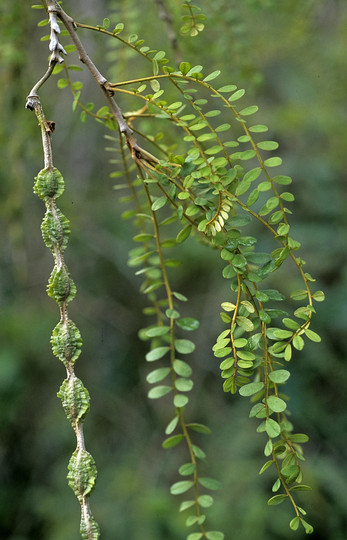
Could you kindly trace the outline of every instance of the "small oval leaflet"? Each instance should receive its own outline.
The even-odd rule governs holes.
[[[269,437],[274,438],[278,436],[280,434],[281,430],[280,426],[276,421],[271,418],[268,418],[265,423],[265,429]]]
[[[273,335],[275,338],[282,339],[287,339],[292,337],[293,333],[292,331],[280,329],[277,329],[273,331]]]
[[[162,444],[162,447],[166,449],[173,447],[180,443],[184,438],[184,435],[180,434],[179,435],[175,435],[166,439]]]
[[[325,300],[325,295],[323,291],[316,291],[312,296],[313,299],[319,302],[321,302]]]
[[[237,88],[236,85],[227,85],[222,87],[217,90],[218,92],[223,93],[233,92]]]
[[[271,410],[278,413],[283,412],[286,408],[287,406],[284,400],[275,396],[269,396],[267,403]]]
[[[224,536],[225,537],[223,533],[219,531],[207,531],[206,534],[206,538],[209,540],[224,540]]]
[[[177,320],[176,323],[180,328],[187,331],[191,331],[195,330],[199,328],[200,324],[198,320],[193,318],[188,317],[186,318],[182,318]]]
[[[313,489],[310,486],[302,484],[298,485],[295,485],[290,488],[290,491],[310,491]]]
[[[300,351],[304,348],[304,341],[302,337],[298,335],[296,335],[295,337],[294,335],[293,342],[292,341],[294,348]]]
[[[257,143],[257,147],[261,149],[262,150],[271,151],[276,150],[279,146],[279,144],[277,142],[273,141],[265,141]]]
[[[191,66],[189,62],[181,62],[179,66],[179,68],[182,74],[185,75],[188,73],[191,68]]]
[[[146,354],[146,359],[148,362],[155,361],[161,358],[169,351],[169,347],[165,346],[163,347],[158,347],[154,349],[153,349]]]
[[[243,338],[238,338],[234,340],[234,346],[238,348],[241,348],[246,346],[248,342],[247,339]]]
[[[249,319],[243,316],[237,316],[236,319],[237,324],[244,330],[247,332],[252,332],[250,331],[254,330],[254,326],[253,322]]]
[[[195,345],[192,341],[185,339],[177,339],[175,342],[175,348],[179,353],[184,354],[188,354],[192,353],[195,349]]]
[[[305,333],[308,338],[312,341],[315,342],[319,342],[321,341],[321,337],[318,334],[311,330],[307,328],[306,330],[305,328]]]
[[[151,207],[153,211],[156,211],[163,207],[166,203],[167,202],[167,198],[165,196],[161,196],[163,197],[160,197],[153,202]]]
[[[262,467],[259,472],[259,476],[260,475],[268,469],[274,462],[273,460],[270,460],[266,462]]]
[[[269,377],[271,381],[277,384],[286,382],[290,376],[290,372],[286,370],[282,369],[280,369],[275,371],[274,371],[269,374]]]
[[[185,480],[187,481],[180,481],[173,484],[170,488],[170,493],[174,495],[178,495],[184,493],[190,489],[193,485],[192,481]]]
[[[273,485],[272,487],[272,491],[275,492],[279,490],[277,489],[279,489],[281,485],[280,478],[277,478],[277,479]]]
[[[214,502],[213,497],[212,497],[209,495],[202,495],[198,497],[198,502],[203,508],[207,508],[211,506],[212,506],[213,502]]]
[[[282,164],[282,159],[279,157],[273,157],[264,161],[264,165],[268,167],[274,167],[278,166]]]
[[[183,407],[188,403],[189,399],[188,397],[182,394],[176,394],[174,398],[174,406],[178,408],[182,408]]]
[[[192,474],[196,468],[196,464],[194,463],[185,463],[187,464],[183,464],[179,469],[179,474],[181,474],[183,476],[188,476]]]
[[[213,72],[205,77],[203,80],[205,82],[212,80],[216,78],[220,75],[221,71],[219,70],[217,70]]]
[[[172,387],[164,385],[160,385],[151,389],[148,393],[148,398],[153,399],[157,399],[162,397],[172,391]]]
[[[195,501],[193,500],[189,500],[187,501],[183,501],[180,506],[179,511],[180,512],[182,512],[191,507],[195,504]]]
[[[260,381],[259,382],[255,382],[247,384],[241,387],[239,390],[240,395],[247,397],[251,396],[257,393],[263,389],[264,387],[264,383]]]
[[[176,378],[175,385],[176,389],[181,392],[187,392],[193,389],[193,382],[191,379],[183,378],[178,378],[177,380]]]
[[[238,113],[243,116],[248,116],[253,114],[257,112],[258,110],[258,106],[255,105],[244,108]]]
[[[297,530],[299,526],[300,522],[300,520],[298,516],[297,516],[291,520],[290,523],[290,528],[293,530]]]
[[[250,182],[252,182],[257,179],[260,175],[262,171],[260,167],[257,167],[247,172],[244,177],[244,180],[246,180]]]
[[[170,328],[167,326],[160,326],[156,327],[153,327],[146,330],[145,333],[148,337],[155,337],[164,335],[169,332]]]
[[[179,421],[179,417],[177,416],[175,416],[169,423],[166,427],[165,432],[166,435],[168,435],[172,433],[175,429]]]
[[[192,373],[192,368],[185,362],[181,360],[177,359],[175,359],[173,365],[175,373],[176,373],[182,377],[189,377]]]
[[[176,241],[178,244],[182,243],[189,237],[191,233],[192,227],[191,225],[188,225],[182,229],[177,235],[176,237]]]
[[[292,442],[295,443],[303,443],[308,442],[309,438],[306,434],[291,434],[289,437]]]
[[[256,125],[249,127],[249,131],[256,133],[266,132],[268,131],[268,127],[264,125]]]
[[[287,495],[281,494],[280,495],[276,495],[270,498],[267,503],[269,505],[277,505],[282,503],[287,497]]]
[[[218,490],[221,488],[221,484],[219,481],[212,478],[204,477],[200,477],[199,480],[198,480],[201,485],[208,489],[213,490]]]
[[[161,381],[162,380],[170,373],[171,369],[170,368],[162,367],[164,368],[160,368],[153,371],[147,375],[146,379],[148,383],[153,384]]]
[[[203,536],[202,533],[192,533],[188,535],[187,540],[200,540],[202,537]]]
[[[193,452],[195,456],[199,459],[204,460],[206,458],[206,454],[205,453],[201,448],[196,445],[192,445]]]
[[[228,100],[229,102],[233,102],[236,101],[242,97],[245,93],[245,89],[239,89],[230,96]]]
[[[195,431],[206,434],[210,434],[211,432],[211,430],[206,426],[202,424],[198,423],[190,423],[185,426],[187,427],[194,430]]]

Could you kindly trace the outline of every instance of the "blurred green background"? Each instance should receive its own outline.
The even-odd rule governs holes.
[[[303,494],[301,500],[315,529],[312,539],[345,540],[347,529],[347,380],[346,349],[347,303],[346,295],[347,135],[347,3],[343,0],[217,0],[199,3],[207,17],[206,29],[198,38],[180,38],[180,56],[193,64],[203,63],[207,73],[221,68],[220,85],[234,83],[247,89],[245,105],[256,103],[261,107],[256,120],[269,126],[269,138],[279,141],[284,172],[294,177],[295,213],[291,221],[295,238],[302,242],[301,256],[307,261],[307,271],[317,278],[317,288],[326,292],[326,302],[319,304],[312,328],[323,336],[321,345],[309,344],[291,363],[292,376],[286,389],[292,400],[290,407],[296,431],[307,433],[305,476],[314,491]],[[53,141],[55,162],[66,180],[66,190],[59,206],[71,221],[72,234],[65,257],[79,292],[69,311],[84,337],[83,353],[75,368],[91,394],[92,404],[85,426],[87,447],[97,462],[100,477],[90,503],[105,540],[177,540],[186,536],[184,517],[178,513],[179,497],[169,496],[169,484],[177,480],[177,466],[186,460],[182,450],[162,450],[163,431],[173,412],[148,401],[144,356],[148,345],[138,340],[146,299],[138,293],[139,279],[127,265],[127,251],[133,246],[131,222],[118,217],[126,208],[113,188],[103,126],[89,119],[81,125],[78,112],[72,114],[70,90],[58,90],[54,78],[39,92],[48,117],[58,123]],[[13,1],[0,4],[1,111],[0,210],[1,229],[0,288],[0,538],[11,540],[73,540],[78,538],[79,506],[66,481],[66,466],[76,442],[56,394],[65,375],[63,366],[52,356],[49,339],[58,318],[57,306],[44,292],[53,262],[39,231],[44,211],[42,202],[32,193],[33,179],[42,166],[41,140],[34,115],[24,108],[26,95],[46,69],[48,43],[39,39],[48,29],[36,27],[44,12],[30,9],[30,2]],[[221,264],[204,248],[190,240],[182,246],[185,263],[174,278],[176,289],[190,297],[184,316],[197,316],[201,322],[199,334],[194,335],[197,347],[191,362],[195,375],[195,391],[187,412],[189,419],[209,424],[214,436],[197,435],[197,441],[208,453],[206,472],[224,482],[209,513],[211,528],[224,530],[227,540],[279,540],[304,538],[304,531],[291,532],[287,523],[293,517],[289,505],[267,508],[273,477],[270,471],[259,477],[258,471],[263,463],[263,436],[255,433],[256,423],[248,420],[249,402],[222,393],[218,364],[211,351],[215,336],[224,329],[218,315],[220,303],[231,293],[221,275]],[[153,48],[166,50],[170,59],[174,58],[155,0],[69,0],[63,3],[67,11],[79,21],[100,24],[105,16],[126,24],[126,35],[135,32]],[[100,35],[79,31],[93,59],[114,82],[144,73],[139,61]],[[289,291],[296,281],[291,264],[269,284]],[[99,89],[82,73],[85,100],[104,106]],[[166,0],[179,35],[180,1]],[[262,234],[249,227],[247,234]]]

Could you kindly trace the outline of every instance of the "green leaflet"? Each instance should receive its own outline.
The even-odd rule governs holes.
[[[241,396],[247,397],[252,396],[252,395],[257,393],[263,389],[264,387],[264,383],[262,382],[255,382],[244,385],[240,388],[239,392]]]
[[[147,375],[146,379],[148,383],[153,384],[162,381],[171,372],[170,368],[162,367],[164,368],[159,368],[153,371]]]
[[[213,502],[214,502],[213,497],[212,497],[209,495],[202,495],[198,497],[198,501],[200,505],[201,506],[205,508],[212,506]]]
[[[277,505],[282,503],[287,497],[287,495],[281,494],[280,495],[276,495],[272,497],[269,499],[267,504],[271,506],[272,505]]]
[[[279,369],[279,370],[274,371],[269,374],[269,377],[272,382],[277,383],[277,384],[286,382],[290,376],[290,375],[289,371],[283,369]]]
[[[170,489],[171,494],[176,495],[178,495],[184,493],[190,489],[190,488],[195,484],[191,481],[185,480],[187,481],[180,481],[173,484]]]
[[[160,385],[153,387],[148,393],[148,397],[151,399],[158,399],[162,397],[168,393],[172,391],[172,387],[165,385]]]
[[[166,347],[158,347],[154,349],[153,349],[146,354],[146,360],[149,362],[155,361],[161,358],[169,351],[169,347],[165,346]]]
[[[184,436],[180,434],[181,435],[175,435],[168,438],[162,443],[162,447],[166,449],[173,447],[180,443],[184,438]]]
[[[196,468],[196,464],[194,463],[186,463],[179,468],[179,474],[181,474],[183,476],[188,476],[192,474]]]
[[[176,339],[175,344],[176,351],[182,354],[187,354],[192,353],[195,349],[195,345],[192,341],[185,339]]]
[[[273,411],[279,413],[279,412],[283,412],[286,408],[287,406],[284,400],[276,396],[272,395],[267,399],[267,403],[270,408]]]
[[[190,366],[185,362],[181,360],[177,359],[176,359],[173,364],[174,370],[176,373],[182,377],[190,377],[192,373],[192,370]]]

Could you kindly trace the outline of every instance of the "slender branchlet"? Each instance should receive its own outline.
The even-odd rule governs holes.
[[[83,45],[76,32],[77,26],[74,21],[61,7],[56,0],[46,0],[49,13],[57,16],[61,20],[68,32],[77,50],[81,62],[85,64],[102,92],[119,127],[120,132],[125,136],[127,144],[135,160],[139,159],[151,163],[157,163],[158,160],[137,144],[133,132],[125,120],[119,106],[113,96],[114,94],[113,90],[109,87],[107,79],[102,75],[87,53]]]

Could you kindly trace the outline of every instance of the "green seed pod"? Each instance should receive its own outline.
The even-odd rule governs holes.
[[[47,210],[47,211],[41,225],[41,228],[43,239],[47,247],[54,253],[54,250],[58,248],[63,252],[67,245],[70,232],[69,221],[57,207],[54,214],[51,210]]]
[[[68,466],[68,473],[67,477],[69,486],[70,486],[79,500],[83,497],[90,494],[94,488],[96,483],[97,471],[94,459],[93,458],[90,453],[83,449],[76,449],[70,459]]]
[[[74,376],[64,380],[57,395],[62,401],[62,405],[65,413],[68,419],[74,428],[77,422],[83,421],[89,410],[89,405],[90,399],[88,391],[84,386],[81,380]]]
[[[60,305],[63,301],[70,302],[75,297],[76,293],[76,287],[67,270],[65,266],[58,269],[55,265],[50,277],[47,288],[47,294],[52,298]]]
[[[57,326],[54,328],[51,339],[53,354],[59,358],[63,362],[66,367],[68,363],[74,363],[81,353],[82,341],[80,332],[74,323],[70,319],[67,323],[63,321],[59,322]]]
[[[54,167],[42,169],[35,178],[36,181],[34,185],[34,193],[38,195],[42,199],[51,198],[55,199],[59,198],[62,194],[64,190],[64,181],[62,176],[60,172]]]
[[[83,540],[98,540],[100,536],[100,530],[99,526],[93,517],[89,515],[82,515],[80,525],[80,533]]]

